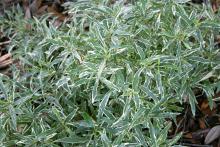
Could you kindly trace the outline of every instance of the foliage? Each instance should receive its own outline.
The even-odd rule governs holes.
[[[195,113],[196,101],[194,90],[199,89],[203,90],[209,98],[210,107],[213,103],[211,97],[219,86],[219,70],[220,66],[219,49],[214,43],[214,39],[220,27],[219,16],[214,14],[209,6],[199,6],[188,4],[186,0],[169,0],[165,1],[141,0],[125,5],[119,1],[112,5],[106,0],[86,1],[71,2],[64,4],[71,16],[70,21],[58,28],[54,27],[48,20],[46,16],[29,22],[32,26],[32,31],[25,30],[25,21],[19,8],[7,13],[7,17],[1,18],[0,23],[6,34],[17,33],[8,49],[13,53],[14,57],[19,59],[23,66],[22,70],[13,67],[13,78],[1,75],[0,82],[1,93],[0,108],[1,113],[0,118],[1,129],[0,134],[1,146],[9,146],[13,145],[24,146],[128,146],[149,146],[154,147],[175,145],[181,134],[172,139],[167,139],[168,131],[171,125],[169,120],[174,119],[180,110],[179,103],[186,101],[190,103],[194,115]]]

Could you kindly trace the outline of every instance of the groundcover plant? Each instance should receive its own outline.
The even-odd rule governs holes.
[[[220,65],[220,58],[219,49],[214,40],[219,33],[220,26],[219,15],[214,13],[209,5],[194,5],[185,0],[138,0],[124,4],[121,0],[111,4],[106,0],[81,0],[74,2],[68,2],[64,5],[70,17],[68,21],[58,28],[52,25],[47,16],[32,19],[28,22],[32,27],[30,31],[25,28],[26,21],[19,7],[13,9],[0,18],[1,30],[9,37],[14,33],[12,41],[7,48],[21,64],[20,68],[12,65],[12,76],[0,75],[0,87],[1,91],[0,108],[0,146],[61,146],[67,147],[72,146],[113,146],[117,147],[130,146],[144,146],[157,147],[178,145],[178,140],[181,136],[181,133],[168,139],[167,135],[172,122],[182,109],[181,103],[190,103],[192,113],[195,114],[196,104],[195,90],[200,90],[205,92],[208,98],[210,107],[213,107],[212,97],[215,91],[220,91],[219,73]]]

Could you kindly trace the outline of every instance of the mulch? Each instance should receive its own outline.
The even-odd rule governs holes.
[[[205,94],[199,95],[197,95],[197,99],[198,103],[196,111],[196,115],[194,117],[191,111],[190,106],[189,104],[184,104],[184,108],[182,113],[176,118],[176,123],[173,122],[173,125],[171,130],[170,131],[170,139],[178,133],[182,132],[183,134],[182,138],[178,142],[182,145],[196,147],[220,147],[220,95],[220,91],[213,96],[214,105],[212,109],[209,106],[208,100]],[[201,91],[200,94],[202,93]]]

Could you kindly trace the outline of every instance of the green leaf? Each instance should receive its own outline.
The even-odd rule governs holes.
[[[53,141],[56,142],[62,143],[75,144],[84,144],[88,142],[90,140],[88,138],[84,137],[80,137],[76,135],[71,135],[70,137],[66,137]]]
[[[141,127],[140,126],[136,126],[135,128],[135,132],[137,136],[136,138],[135,136],[136,141],[137,139],[139,143],[140,142],[144,147],[147,147],[147,143],[145,139],[145,137],[141,130]]]
[[[162,144],[166,141],[168,132],[171,126],[171,123],[167,123],[169,124],[165,126],[165,128],[161,131],[159,136],[157,140],[158,140],[159,144]]]
[[[0,128],[0,141],[3,142],[3,141],[6,137],[7,135],[4,129],[2,128]]]
[[[104,97],[103,98],[103,99],[99,105],[98,116],[99,119],[103,114],[106,106],[109,100],[109,98],[111,95],[111,91],[107,92],[109,93],[106,93]]]
[[[7,90],[4,86],[3,82],[2,81],[2,75],[0,78],[0,88],[3,93],[5,97],[5,99],[8,98],[7,91]]]
[[[164,95],[164,91],[162,83],[161,74],[159,73],[157,73],[155,79],[156,77],[157,90],[158,88],[159,93],[162,97],[163,99]]]
[[[190,0],[175,0],[176,3],[186,3],[192,1]]]
[[[106,134],[106,130],[103,130],[102,134],[101,132],[101,138],[103,145],[107,147],[111,147],[111,142],[107,136]]]
[[[158,97],[147,87],[143,86],[142,85],[141,89],[146,95],[147,93],[147,96],[151,97],[155,102],[155,103],[159,101]]]
[[[69,114],[68,114],[65,120],[65,122],[69,122],[73,119],[76,114],[76,113],[78,110],[79,109],[75,109]]]
[[[95,84],[92,91],[92,103],[96,102],[97,93],[98,91],[97,92],[98,89],[99,81],[101,77],[101,75],[106,65],[106,60],[104,59],[100,65],[98,69],[98,71],[96,79]]]
[[[182,133],[180,133],[176,135],[173,139],[169,140],[168,145],[169,146],[171,146],[177,143],[178,140],[182,137]]]
[[[152,146],[157,147],[158,146],[157,141],[157,136],[155,130],[155,128],[151,122],[150,120],[149,122],[149,126],[150,136],[152,140],[153,144]]]
[[[134,78],[132,82],[132,87],[136,93],[137,92],[138,92],[139,87],[138,89],[140,78],[140,74],[143,72],[144,68],[141,68],[135,73]]]
[[[17,130],[17,119],[15,110],[13,106],[14,105],[10,105],[8,106],[9,112],[9,113],[11,120],[12,128],[15,130]]]
[[[196,99],[196,98],[192,90],[190,89],[192,88],[186,88],[189,89],[185,92],[188,92],[189,104],[190,102],[191,110],[194,117],[195,115],[196,107],[195,107],[197,102]]]
[[[112,90],[120,91],[120,87],[118,87],[112,82],[106,79],[107,78],[100,77],[100,81],[103,83],[111,90],[114,89]]]
[[[141,60],[144,60],[145,59],[145,55],[144,51],[141,47],[136,44],[134,45],[136,45],[136,49],[139,56],[140,56]]]

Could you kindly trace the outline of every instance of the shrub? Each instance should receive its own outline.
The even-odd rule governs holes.
[[[185,101],[190,103],[193,115],[195,114],[196,100],[194,89],[200,89],[206,93],[211,107],[213,103],[211,98],[215,90],[220,89],[219,82],[219,49],[213,41],[220,27],[218,16],[214,14],[209,6],[201,6],[193,5],[184,0],[169,0],[165,1],[141,0],[124,5],[121,1],[111,5],[106,1],[98,0],[94,1],[82,1],[65,3],[65,7],[71,16],[70,21],[58,28],[51,25],[46,16],[29,22],[33,26],[31,31],[25,30],[25,22],[21,13],[16,11],[8,13],[8,18],[1,18],[0,23],[8,34],[17,33],[8,49],[20,60],[23,66],[23,71],[13,66],[13,74],[12,78],[2,75],[0,80],[1,96],[1,115],[0,119],[1,129],[0,141],[2,146],[16,145],[21,146],[132,146],[149,146],[153,147],[174,145],[181,136],[181,133],[172,139],[167,139],[167,135],[171,125],[170,120],[175,118],[182,109],[179,105]]]

